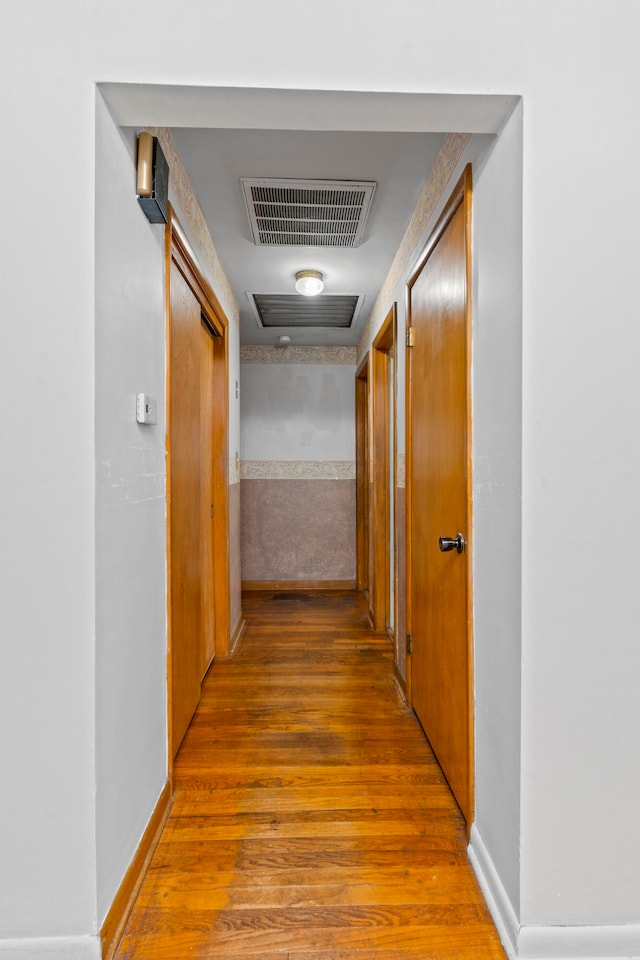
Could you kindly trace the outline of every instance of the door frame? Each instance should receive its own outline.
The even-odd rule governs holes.
[[[213,621],[215,637],[215,656],[228,656],[230,649],[230,574],[229,551],[229,395],[228,320],[210,284],[206,279],[195,254],[173,208],[170,204],[165,233],[165,319],[166,361],[166,546],[167,658],[167,711],[168,771],[171,779],[173,769],[172,742],[172,606],[171,559],[171,387],[172,381],[171,358],[171,267],[175,265],[200,305],[202,318],[213,335],[213,408],[216,413],[213,422],[211,493],[214,517],[212,537],[213,561]]]
[[[396,350],[397,332],[397,304],[394,302],[372,344],[371,431],[372,481],[371,513],[372,565],[372,591],[371,606],[375,630],[386,632],[394,643],[396,634],[397,586],[397,536],[394,536],[393,570],[395,603],[393,619],[391,613],[390,581],[392,573],[391,564],[390,526],[391,522],[390,497],[394,498],[394,519],[397,515],[396,491],[397,411],[396,402],[397,362]],[[390,402],[390,358],[394,365],[394,390],[393,403]],[[392,421],[394,426],[394,442],[392,450],[390,443],[390,425]]]
[[[370,357],[368,352],[356,370],[355,385],[356,437],[356,590],[364,592],[368,598],[370,585],[370,485],[369,394],[369,365]]]
[[[472,464],[473,436],[472,385],[472,236],[471,232],[472,210],[472,166],[468,164],[460,177],[435,224],[415,265],[411,271],[406,284],[406,307],[407,329],[405,393],[406,427],[406,478],[405,482],[406,510],[406,618],[408,638],[412,633],[412,587],[413,566],[412,559],[414,547],[412,540],[412,461],[413,439],[412,421],[411,302],[411,289],[456,211],[463,205],[465,222],[465,277],[466,287],[465,310],[466,342],[466,448],[466,501],[468,544],[467,605],[466,615],[468,658],[469,777],[470,789],[469,808],[471,812],[467,826],[467,835],[469,836],[475,813],[475,753],[474,682],[473,585],[473,530],[472,493],[473,487]],[[407,701],[412,705],[411,653],[407,650]]]
[[[355,381],[356,399],[356,587],[368,596],[371,623],[375,632],[386,632],[393,642],[396,636],[397,591],[397,536],[394,537],[393,567],[395,604],[392,619],[390,597],[391,558],[390,543],[390,496],[394,497],[394,517],[397,516],[396,490],[397,478],[397,395],[395,385],[397,381],[397,306],[394,302],[372,344],[356,371]],[[390,355],[394,365],[394,395],[392,404],[390,400]],[[394,424],[394,442],[392,451],[389,437],[391,417]]]

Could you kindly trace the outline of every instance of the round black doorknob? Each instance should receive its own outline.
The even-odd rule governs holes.
[[[441,552],[448,552],[455,549],[459,554],[463,552],[467,543],[460,532],[455,538],[443,536],[439,537],[439,548]]]

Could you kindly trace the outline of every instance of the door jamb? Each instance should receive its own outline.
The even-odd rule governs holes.
[[[356,433],[356,589],[369,596],[370,580],[370,485],[369,390],[369,364],[370,356],[368,352],[356,370],[355,387]]]
[[[394,507],[394,519],[397,515],[396,492],[396,428],[397,422],[395,389],[393,405],[390,401],[390,358],[393,358],[394,374],[397,374],[396,344],[397,336],[397,306],[394,302],[372,344],[371,432],[372,462],[371,530],[372,546],[372,595],[371,600],[374,628],[379,631],[387,631],[395,640],[395,619],[391,622],[390,578],[391,574],[390,525],[390,475],[392,466]],[[397,537],[394,537],[394,551],[393,574],[397,577]],[[394,425],[394,449],[390,449],[389,436],[391,417]],[[397,582],[394,578],[396,597],[395,609],[397,609]]]

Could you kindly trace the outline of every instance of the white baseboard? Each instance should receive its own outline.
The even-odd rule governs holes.
[[[98,935],[92,936],[62,938],[58,937],[29,939],[0,940],[0,957],[9,960],[101,960],[101,944],[100,939]]]
[[[468,848],[468,855],[504,948],[509,960],[519,960],[518,947],[518,940],[520,925],[510,900],[496,870],[491,857],[475,824],[471,828],[470,842]]]
[[[519,960],[622,960],[638,960],[640,956],[640,924],[633,925],[599,926],[522,926],[519,936]]]
[[[610,926],[544,926],[520,925],[488,851],[477,828],[473,824],[468,852],[470,860],[509,960],[623,960],[640,960],[640,924],[633,924]]]

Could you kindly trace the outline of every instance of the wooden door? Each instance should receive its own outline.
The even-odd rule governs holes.
[[[200,331],[201,348],[200,355],[200,409],[201,507],[202,593],[202,641],[200,671],[200,679],[204,676],[215,654],[215,604],[214,581],[214,519],[213,486],[214,453],[213,449],[214,435],[214,340],[211,330],[205,322],[201,320]]]
[[[468,171],[453,195],[409,284],[409,320],[413,344],[408,350],[409,376],[409,414],[408,475],[410,500],[408,526],[410,549],[409,613],[412,644],[411,667],[412,703],[469,826],[473,816],[472,664],[469,589],[469,411],[468,312],[470,211],[470,175]],[[440,552],[439,537],[456,538],[461,533],[466,548]]]
[[[171,634],[170,645],[170,735],[171,757],[175,756],[200,699],[202,668],[202,593],[203,571],[202,519],[201,404],[200,382],[202,341],[200,304],[176,264],[172,260],[170,282],[170,314],[169,367],[170,371],[169,434]]]
[[[231,647],[230,614],[228,453],[228,344],[226,318],[192,251],[171,207],[166,242],[168,290],[167,441],[168,463],[168,615],[169,619],[168,682],[169,747],[170,767],[200,699],[201,681],[216,654],[227,656]]]

